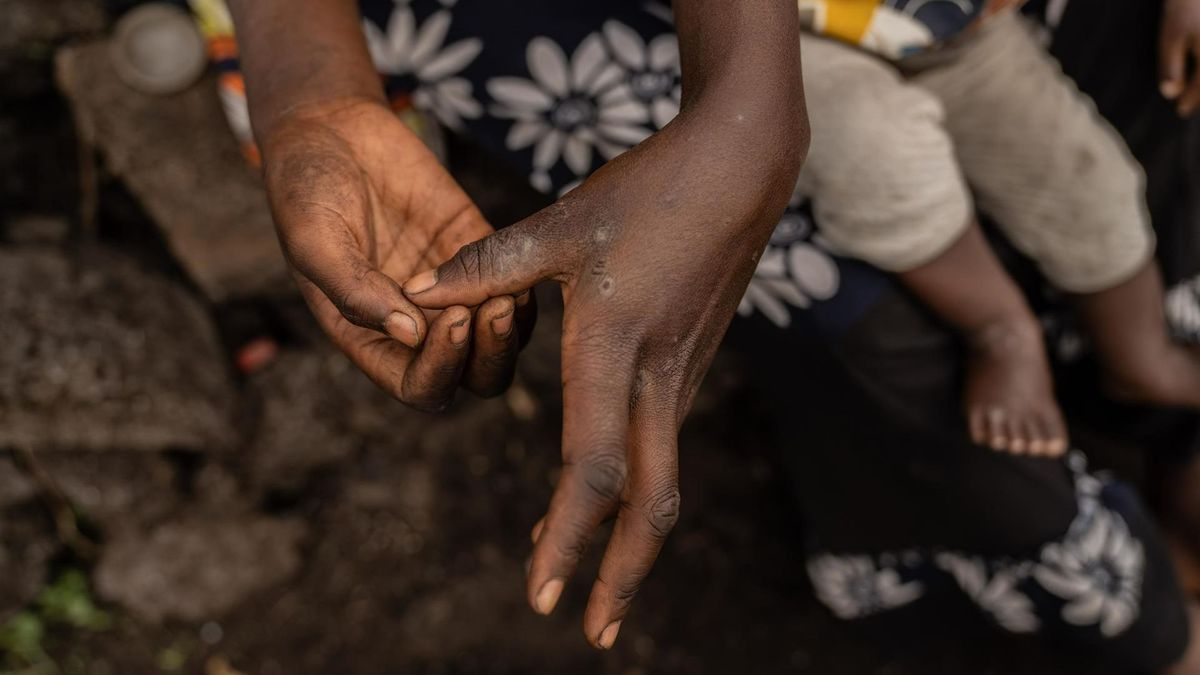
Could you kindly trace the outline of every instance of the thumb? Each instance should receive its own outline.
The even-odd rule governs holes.
[[[465,245],[451,258],[435,269],[420,273],[403,284],[404,293],[419,306],[434,309],[457,305],[476,306],[493,297],[518,294],[555,275],[563,263],[552,252],[556,247],[549,243],[531,218]]]
[[[327,242],[285,241],[287,257],[300,278],[316,289],[343,318],[355,325],[384,333],[410,347],[415,347],[421,342],[426,325],[424,313],[405,297],[399,284],[373,265],[351,246],[332,245]]]

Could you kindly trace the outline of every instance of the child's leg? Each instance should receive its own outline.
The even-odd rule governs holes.
[[[1163,287],[1152,257],[1154,241],[1144,203],[1142,174],[1122,142],[1015,16],[998,18],[981,33],[948,50],[904,64],[914,71],[913,79],[939,96],[948,111],[946,123],[981,209],[993,216],[1014,244],[1037,261],[1048,279],[1061,289],[1076,294],[1099,357],[1117,393],[1142,402],[1200,407],[1200,357],[1170,340],[1163,310]]]
[[[1057,455],[1066,449],[1066,429],[1054,395],[1041,329],[1021,293],[990,249],[977,223],[972,223],[960,239],[935,259],[915,269],[897,274],[907,287],[935,313],[965,336],[968,353],[967,381],[963,399],[972,437],[976,442],[1012,452]]]
[[[833,249],[894,273],[943,320],[965,333],[971,345],[966,403],[976,440],[1002,450],[1057,452],[1065,446],[1065,432],[1055,400],[1038,327],[1020,294],[991,253],[974,223],[972,201],[956,160],[954,147],[943,126],[942,106],[931,93],[903,81],[893,66],[845,45],[805,35],[803,43],[810,120],[815,131],[798,190],[811,197],[822,239]]]
[[[1112,392],[1116,395],[1133,401],[1183,407],[1200,407],[1200,355],[1193,349],[1174,342],[1169,335],[1163,304],[1164,287],[1157,264],[1150,262],[1145,265],[1129,280],[1102,291],[1078,295],[1081,315],[1090,332],[1095,352],[1104,369]]]

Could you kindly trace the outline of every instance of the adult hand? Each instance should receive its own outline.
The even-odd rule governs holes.
[[[595,646],[610,648],[630,604],[679,514],[677,435],[680,426],[793,187],[807,145],[802,101],[791,100],[791,109],[779,114],[750,106],[706,107],[703,114],[683,115],[636,148],[614,160],[552,206],[519,223],[464,247],[449,261],[404,283],[405,294],[423,308],[443,308],[480,303],[492,297],[519,293],[546,279],[560,282],[564,300],[562,359],[564,407],[562,450],[564,468],[543,523],[539,525],[527,583],[528,600],[538,612],[549,614],[598,526],[614,514],[617,518],[586,612],[584,632]]]
[[[264,170],[271,206],[283,248],[305,299],[325,332],[374,382],[400,400],[418,409],[437,410],[448,405],[460,383],[480,395],[495,395],[510,384],[520,333],[516,325],[531,322],[533,305],[528,294],[518,302],[506,293],[469,303],[476,312],[459,303],[448,303],[442,311],[421,311],[403,296],[399,282],[445,261],[462,246],[494,232],[471,201],[417,137],[377,100],[330,100],[291,111],[277,121],[264,146]]]
[[[1160,88],[1163,96],[1176,102],[1179,115],[1185,117],[1192,115],[1200,106],[1200,0],[1165,0],[1164,11],[1160,36]]]

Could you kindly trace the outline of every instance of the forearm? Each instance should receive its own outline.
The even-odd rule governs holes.
[[[808,148],[808,126],[801,75],[798,10],[795,0],[675,0],[674,7],[680,48],[683,83],[682,115],[704,114],[717,116],[730,127],[750,128],[771,145],[789,152],[798,168]]]
[[[691,175],[707,185],[717,180],[722,187],[720,198],[705,206],[732,226],[727,234],[765,240],[790,197],[808,149],[809,132],[801,76],[798,11],[794,0],[676,0],[674,7],[679,38],[683,86],[680,115],[659,134],[666,141],[689,148]],[[705,202],[698,189],[692,189],[694,201]]]
[[[261,143],[269,139],[278,121],[289,113],[309,106],[337,100],[385,100],[382,86],[370,58],[361,29],[361,20],[354,0],[230,0],[229,5],[236,27],[242,69],[245,75],[250,113],[255,134]]]

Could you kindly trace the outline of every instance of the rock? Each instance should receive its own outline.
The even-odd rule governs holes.
[[[3,225],[3,232],[8,241],[18,244],[34,244],[55,245],[65,242],[70,232],[70,225],[65,218],[53,215],[37,214],[26,214],[6,221]]]
[[[34,498],[37,493],[37,489],[33,482],[18,468],[14,460],[9,456],[0,454],[0,509],[26,502]]]
[[[85,520],[98,525],[106,536],[111,536],[123,529],[150,525],[159,522],[172,513],[182,500],[177,484],[176,472],[168,459],[156,453],[134,452],[46,452],[39,457],[41,467]]]
[[[5,18],[0,24],[0,52],[29,50],[40,44],[60,42],[69,38],[100,33],[107,22],[101,0],[0,0],[0,15]]]
[[[256,171],[247,166],[227,125],[211,74],[181,93],[169,96],[156,96],[135,91],[122,82],[112,66],[107,39],[60,49],[56,62],[59,87],[71,102],[82,137],[90,139],[105,157],[108,168],[125,182],[163,233],[172,254],[209,299],[220,302],[238,297],[294,294],[276,238],[263,187]]]
[[[315,350],[283,352],[277,361],[252,379],[250,388],[260,401],[262,414],[248,453],[251,481],[258,487],[268,490],[292,490],[300,487],[312,471],[349,457],[361,441],[351,430],[355,418],[371,416],[371,410],[381,404],[390,408],[393,403],[380,392],[377,398],[372,391],[374,387],[341,355],[323,346]]]
[[[125,258],[103,249],[85,249],[72,260],[60,252],[30,248],[0,249],[0,447],[22,445],[32,449],[140,450],[155,451],[166,449],[213,451],[232,446],[231,408],[236,394],[210,319],[196,299],[174,284],[143,272]]]
[[[206,520],[194,519],[167,523],[148,533],[126,533],[104,549],[95,574],[96,587],[101,596],[123,606],[140,619],[153,622],[171,618],[195,622],[219,617],[254,594],[287,580],[298,570],[300,563],[298,545],[306,531],[301,521],[249,516]]]
[[[46,511],[38,505],[30,504],[20,508],[11,508],[0,511],[0,624],[22,608],[35,597],[45,581],[49,561],[58,550],[51,522]]]

